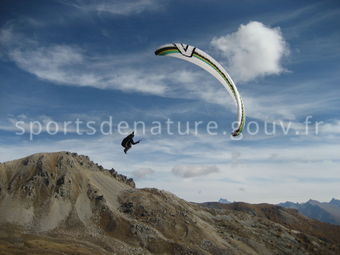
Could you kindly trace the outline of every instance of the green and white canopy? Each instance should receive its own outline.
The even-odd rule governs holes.
[[[237,118],[238,124],[237,128],[233,131],[232,135],[237,136],[241,133],[244,127],[245,121],[245,112],[243,103],[235,84],[229,75],[223,67],[214,59],[209,55],[203,51],[193,46],[185,44],[179,43],[172,44],[167,44],[160,47],[154,53],[159,56],[169,56],[179,58],[185,60],[194,64],[202,68],[214,76],[227,90],[233,98],[235,103],[237,107]]]

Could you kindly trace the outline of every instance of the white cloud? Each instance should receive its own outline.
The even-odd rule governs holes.
[[[28,39],[19,33],[15,33],[13,28],[10,26],[1,29],[0,40],[4,45],[8,53],[8,57],[22,69],[34,75],[40,79],[49,81],[58,84],[77,86],[89,86],[101,89],[112,89],[131,92],[137,92],[169,97],[170,98],[201,99],[210,103],[214,103],[222,105],[232,105],[232,100],[227,100],[223,97],[217,95],[225,90],[223,87],[218,85],[214,78],[203,73],[184,70],[181,71],[166,64],[167,69],[152,66],[149,69],[145,67],[133,68],[135,64],[141,66],[140,63],[135,63],[142,59],[146,60],[145,56],[98,56],[94,56],[82,48],[70,45],[46,45],[39,42]],[[213,86],[211,81],[215,82],[217,86]],[[227,91],[224,96],[228,97]]]
[[[66,4],[85,11],[93,11],[101,13],[108,13],[112,15],[131,15],[141,13],[145,11],[152,11],[157,10],[161,7],[160,3],[165,1],[145,0],[126,0],[122,1],[118,0],[99,0],[95,1],[83,0],[65,0],[61,2]]]
[[[53,81],[61,83],[75,83],[74,76],[70,75],[69,77],[67,74],[67,70],[71,70],[74,65],[78,65],[83,63],[84,59],[83,55],[78,48],[68,46],[58,45],[54,45],[56,46],[44,47],[39,46],[27,49],[17,48],[10,50],[9,55],[12,60],[20,67],[25,70],[36,75],[39,78]],[[80,77],[79,80],[83,80],[83,85],[89,84],[94,81],[87,75],[89,77]]]
[[[122,136],[114,135],[101,137],[82,137],[57,141],[37,139],[32,142],[25,141],[23,137],[21,142],[9,144],[0,148],[0,161],[5,161],[26,156],[36,152],[69,151],[87,155],[94,161],[109,169],[113,167],[119,172],[129,176],[133,176],[133,170],[152,168],[155,172],[153,178],[142,178],[137,180],[137,187],[155,187],[173,192],[184,199],[192,201],[213,201],[227,194],[232,200],[254,202],[280,202],[284,200],[302,201],[311,198],[322,200],[340,196],[338,189],[340,176],[339,171],[337,140],[324,138],[326,144],[321,145],[310,141],[306,145],[294,146],[288,144],[274,147],[267,144],[254,147],[231,145],[227,140],[220,137],[208,136],[197,137],[189,136],[184,140],[182,136],[146,138],[140,145],[136,146],[125,155],[120,144]],[[178,176],[183,177],[180,181],[170,170],[175,158],[178,165]],[[246,187],[246,191],[240,192],[241,187]],[[178,155],[178,151],[182,152],[180,157],[173,157]],[[197,190],[203,191],[198,195]],[[194,161],[196,165],[192,165]]]
[[[164,61],[166,68],[158,66],[146,66],[141,63],[153,63],[146,57],[148,53],[130,56],[121,56],[109,55],[105,56],[95,55],[79,47],[72,45],[48,45],[29,39],[21,34],[15,33],[14,26],[4,26],[0,32],[0,42],[4,45],[10,59],[16,63],[19,67],[39,78],[58,84],[77,86],[89,86],[102,89],[110,89],[156,95],[176,98],[202,100],[206,102],[220,105],[234,112],[236,109],[231,98],[221,85],[213,77],[195,69],[183,62],[184,69],[173,67]],[[289,91],[280,89],[277,93],[263,96],[259,96],[259,90],[248,95],[245,90],[242,94],[246,108],[247,117],[265,120],[270,119],[275,120],[280,119],[293,120],[303,114],[326,108],[320,107],[328,103],[329,95],[325,95],[317,99],[317,105],[314,97],[308,97],[301,101],[301,83]],[[278,30],[272,30],[261,26],[275,34]],[[229,36],[234,38],[239,31]],[[322,94],[329,93],[323,90]],[[247,27],[250,23],[242,27]],[[178,65],[182,65],[179,60]]]
[[[32,74],[41,79],[59,84],[77,86],[89,86],[102,89],[114,89],[123,91],[136,92],[158,95],[164,95],[167,89],[164,81],[165,77],[161,74],[155,73],[150,69],[150,71],[139,69],[124,68],[121,63],[125,61],[124,57],[117,58],[116,56],[92,56],[82,49],[78,47],[67,45],[43,45],[36,41],[31,40],[13,32],[11,27],[5,27],[0,32],[0,42],[2,42],[8,53],[8,57],[18,65],[22,69]]]
[[[193,165],[185,165],[181,166],[177,166],[172,169],[172,173],[177,176],[179,176],[185,178],[189,178],[198,176],[202,176],[210,174],[219,172],[219,169],[215,166],[211,166]]]
[[[340,134],[340,120],[335,120],[329,123],[323,123],[321,126],[320,131],[324,134]]]
[[[288,48],[286,43],[279,28],[270,28],[259,22],[254,21],[239,27],[238,31],[224,36],[213,38],[211,44],[216,48],[222,52],[223,56],[228,57],[228,66],[230,71],[237,80],[242,81],[248,81],[258,77],[273,74],[278,74],[284,71],[281,62],[283,56],[288,53]]]
[[[96,6],[96,11],[103,12],[107,12],[113,14],[124,15],[135,14],[143,12],[147,10],[154,10],[159,8],[159,3],[153,0],[138,0],[136,1],[126,0],[124,1],[101,1],[98,5],[98,2]]]
[[[132,171],[133,177],[138,179],[142,179],[146,177],[155,173],[155,171],[151,168],[139,168],[139,169]]]

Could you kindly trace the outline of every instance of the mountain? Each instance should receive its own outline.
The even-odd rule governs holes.
[[[220,198],[218,202],[224,204],[228,204],[233,203],[228,200],[223,198],[222,198]]]
[[[302,214],[306,216],[320,221],[323,222],[340,225],[340,201],[334,198],[329,202],[321,202],[314,200],[310,200],[304,203],[295,203],[287,201],[288,202],[281,203],[277,205],[287,208],[292,208],[297,210]]]
[[[154,254],[189,255],[288,254],[340,254],[340,226],[323,223],[302,216],[294,210],[267,204],[253,205],[242,203],[222,204],[218,203],[207,205],[188,202],[168,192],[151,188],[136,189],[133,180],[119,174],[113,169],[107,170],[91,161],[88,157],[67,152],[35,154],[22,159],[0,163],[0,254],[92,254],[147,255]]]
[[[333,206],[338,207],[340,208],[340,200],[338,200],[334,198],[328,203]]]

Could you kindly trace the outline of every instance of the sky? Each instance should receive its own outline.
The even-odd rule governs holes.
[[[301,202],[311,199],[329,201],[332,197],[340,199],[340,86],[340,2],[336,0],[312,1],[278,1],[156,0],[115,1],[63,0],[39,1],[1,0],[0,8],[0,162],[12,160],[40,152],[69,151],[87,155],[95,162],[134,178],[138,188],[153,187],[171,192],[184,199],[195,202],[216,201],[222,198],[253,203],[277,203],[285,201]],[[242,136],[235,138],[230,136],[236,116],[236,108],[230,95],[213,76],[188,62],[168,57],[155,56],[154,51],[162,45],[177,42],[193,45],[205,51],[223,65],[235,82],[245,105],[246,123]],[[125,134],[136,130],[136,139],[143,139],[125,155],[120,144]],[[214,133],[207,130],[208,125],[213,126]]]

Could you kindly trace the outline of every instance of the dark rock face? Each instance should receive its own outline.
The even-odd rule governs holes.
[[[65,182],[65,176],[64,175],[59,178],[58,179],[56,183],[56,185],[57,187],[63,185]]]

